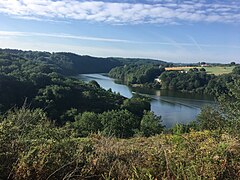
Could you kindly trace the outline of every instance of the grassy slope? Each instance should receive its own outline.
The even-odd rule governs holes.
[[[231,67],[227,66],[225,67],[217,66],[215,67],[203,67],[206,69],[207,73],[212,74],[218,75],[231,73],[234,68],[234,66],[229,66]]]
[[[37,176],[44,179],[50,177],[54,179],[72,176],[72,178],[81,179],[89,178],[90,179],[145,179],[223,179],[227,177],[231,179],[235,179],[239,176],[240,168],[239,164],[240,152],[240,147],[237,139],[231,137],[226,134],[219,135],[216,133],[208,131],[202,132],[192,132],[188,134],[180,135],[161,135],[148,138],[117,139],[113,138],[107,138],[97,135],[93,135],[85,140],[81,139],[63,140],[59,142],[46,142],[37,147],[33,145],[35,150],[27,153],[20,158],[15,170],[15,178],[20,179],[25,178],[30,179]]]
[[[212,74],[218,75],[231,73],[235,66],[214,66],[212,67],[204,67],[202,68],[206,69],[207,73]],[[166,68],[166,70],[182,70],[186,71],[192,68],[196,68],[200,69],[203,67],[169,67],[171,68]]]

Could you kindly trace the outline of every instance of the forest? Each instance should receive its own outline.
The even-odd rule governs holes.
[[[97,58],[66,53],[55,53],[13,50],[0,50],[0,179],[187,179],[237,179],[240,175],[239,131],[240,127],[240,69],[239,65],[230,74],[218,76],[209,75],[204,72],[197,72],[193,71],[189,73],[171,72],[166,71],[158,65],[149,63],[143,64],[142,60],[136,60],[133,65],[116,58]],[[72,76],[81,73],[108,72],[117,78],[124,78],[130,83],[153,83],[154,77],[160,77],[163,82],[162,86],[170,89],[205,92],[214,94],[217,100],[217,107],[204,107],[196,120],[189,124],[179,124],[169,129],[165,129],[161,122],[161,117],[154,115],[150,110],[149,98],[135,94],[130,100],[110,90],[103,90],[96,81],[85,83]]]
[[[163,73],[166,70],[163,68],[159,68],[160,65],[146,64],[131,64],[123,66],[114,68],[109,72],[109,76],[113,78],[122,80],[125,83],[129,85],[138,84],[145,85],[154,85],[154,79]]]
[[[212,96],[218,95],[227,91],[226,83],[230,83],[238,77],[240,68],[239,66],[236,66],[231,73],[227,74],[217,75],[212,74],[208,74],[204,68],[202,68],[199,70],[196,68],[189,69],[188,71],[177,70],[165,70],[165,68],[171,64],[163,64],[159,63],[159,65],[149,64],[146,65],[142,64],[130,64],[123,66],[113,68],[109,73],[109,76],[113,78],[123,80],[121,81],[131,86],[139,85],[153,88],[158,89],[171,90],[187,92],[192,93],[207,94],[214,95]],[[158,79],[158,81],[155,80]]]
[[[70,63],[63,58],[62,57],[56,61],[43,61],[35,55],[42,52],[33,52],[33,55],[27,51],[29,58],[34,57],[36,58],[30,60],[25,58],[26,54],[23,57],[20,52],[18,55],[11,53],[2,53],[0,56],[0,64],[1,68],[0,77],[0,94],[1,98],[0,105],[0,110],[1,114],[5,114],[10,109],[20,108],[24,106],[34,109],[38,108],[43,109],[47,116],[49,118],[55,121],[56,125],[62,126],[67,122],[72,122],[76,120],[85,121],[79,128],[83,128],[85,132],[80,134],[82,136],[86,136],[92,132],[104,131],[106,133],[113,134],[120,137],[132,137],[135,131],[140,131],[140,124],[145,110],[147,115],[150,108],[150,104],[148,99],[137,95],[130,99],[125,98],[119,94],[113,93],[110,89],[107,91],[101,88],[96,81],[92,81],[87,84],[75,78],[69,76],[65,74],[67,65],[58,65],[60,64],[65,64]],[[120,131],[115,133],[108,126],[118,129],[117,125],[120,125],[116,122],[112,122],[108,124],[110,120],[116,120],[111,118],[117,116],[121,117],[122,114],[124,118],[120,118],[116,121],[121,121],[123,119],[128,119],[128,123],[123,126],[130,128],[124,133],[120,134]],[[91,127],[87,127],[89,123],[93,123]],[[152,115],[153,119],[158,120],[158,118]],[[84,65],[87,63],[93,63],[86,60]],[[76,127],[81,125],[75,123]],[[95,124],[99,124],[100,125],[95,127]],[[91,122],[92,119],[96,122]]]

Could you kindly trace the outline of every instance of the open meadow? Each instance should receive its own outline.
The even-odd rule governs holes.
[[[202,68],[204,68],[208,74],[213,74],[218,75],[231,73],[235,66],[212,66],[204,67],[196,66],[192,66],[186,67],[188,66],[182,67],[183,66],[179,67],[172,67],[164,68],[168,71],[173,70],[177,70],[175,71],[181,70],[188,71],[189,69],[196,68],[200,70]]]

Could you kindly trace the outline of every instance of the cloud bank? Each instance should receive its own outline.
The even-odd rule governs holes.
[[[221,23],[240,23],[240,2],[235,0],[229,1],[226,0],[222,1],[213,0],[209,3],[211,1],[203,0],[154,0],[134,1],[126,0],[120,1],[116,0],[100,1],[96,0],[94,1],[60,0],[0,0],[0,13],[13,17],[26,19],[37,20],[41,19],[46,20],[74,20],[98,22],[103,22],[113,24],[144,24],[148,23],[155,24],[173,24],[199,22],[205,22],[210,23],[214,22]]]

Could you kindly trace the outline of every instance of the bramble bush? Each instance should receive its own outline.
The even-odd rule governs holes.
[[[106,137],[99,134],[93,134],[86,138],[77,138],[76,133],[72,130],[71,126],[57,127],[51,122],[47,118],[41,109],[31,110],[23,108],[9,112],[6,116],[1,118],[0,129],[0,173],[1,179],[108,179],[206,179],[238,179],[240,170],[240,148],[239,139],[226,133],[219,134],[218,132],[206,130],[197,132],[191,131],[185,134],[163,134],[150,137],[139,137],[128,139],[123,139]]]

